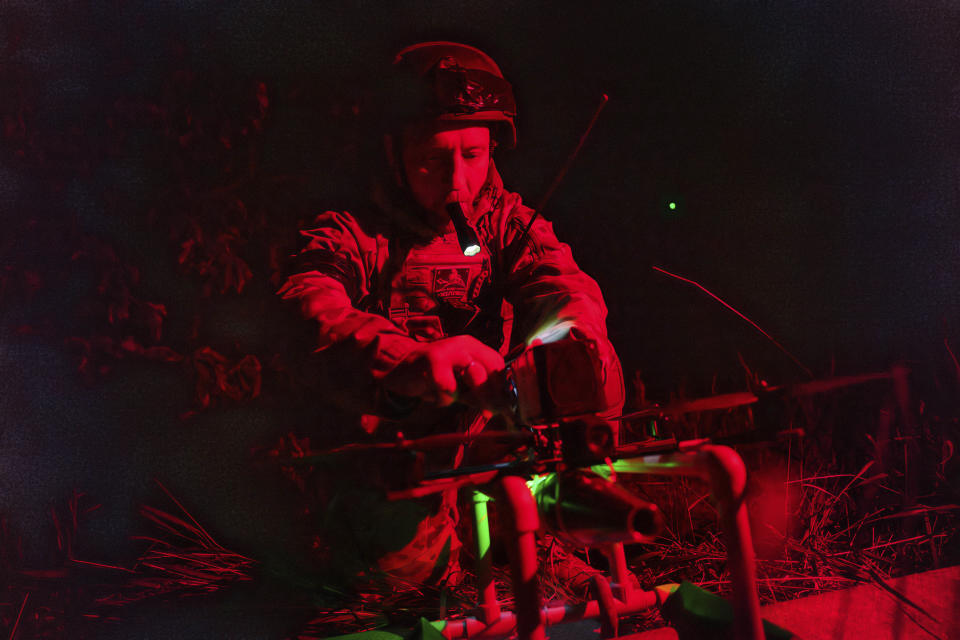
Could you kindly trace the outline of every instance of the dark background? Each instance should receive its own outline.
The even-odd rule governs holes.
[[[241,507],[225,509],[256,492],[272,497],[273,485],[249,479],[249,453],[289,431],[309,432],[308,419],[286,406],[284,370],[275,360],[287,327],[273,298],[276,258],[294,245],[296,223],[321,208],[349,205],[355,162],[351,105],[369,73],[404,45],[431,38],[464,41],[490,53],[514,84],[520,108],[518,148],[496,158],[507,185],[535,204],[577,141],[603,93],[611,98],[576,163],[544,212],[583,268],[599,281],[610,309],[609,329],[628,378],[639,370],[654,401],[683,386],[689,396],[744,389],[743,362],[775,384],[805,379],[803,371],[756,331],[701,291],[652,270],[655,265],[697,281],[757,322],[818,376],[867,372],[904,360],[935,386],[953,369],[947,346],[960,342],[960,57],[960,6],[956,2],[728,3],[698,2],[622,3],[489,2],[405,3],[210,2],[4,3],[0,11],[0,103],[4,124],[0,161],[0,371],[0,508],[28,563],[38,567],[59,558],[49,521],[50,506],[78,488],[105,505],[85,526],[84,551],[117,562],[135,552],[136,504],[158,497],[151,479],[160,478],[229,544],[248,551],[271,527]],[[218,368],[233,375],[224,387],[208,380]],[[221,354],[219,366],[199,352],[206,346]],[[205,249],[183,258],[190,237]],[[126,298],[129,315],[110,314]],[[259,367],[238,366],[249,355]]]

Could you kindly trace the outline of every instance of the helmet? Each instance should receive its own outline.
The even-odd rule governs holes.
[[[415,44],[405,48],[396,55],[393,64],[395,85],[392,89],[392,111],[406,121],[427,118],[450,121],[481,121],[494,123],[493,134],[500,142],[512,148],[516,143],[515,119],[517,111],[512,89],[498,66],[487,54],[471,46],[450,42],[437,41]]]

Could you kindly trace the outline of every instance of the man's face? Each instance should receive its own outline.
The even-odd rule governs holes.
[[[407,181],[415,199],[430,215],[429,223],[437,229],[446,229],[451,222],[444,206],[459,200],[468,216],[472,213],[472,203],[486,180],[490,161],[490,130],[485,126],[465,126],[455,123],[440,122],[431,128],[419,131],[409,130],[403,136],[402,161]]]

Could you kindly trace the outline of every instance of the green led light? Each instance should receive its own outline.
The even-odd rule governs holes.
[[[677,206],[676,202],[670,202],[668,205],[669,209],[672,210],[676,210]]]
[[[668,459],[664,460],[657,459],[659,456],[645,456],[647,457],[631,458],[618,460],[613,462],[613,470],[618,473],[628,473],[642,474],[666,472],[673,469],[677,469],[687,466],[680,462]]]
[[[536,476],[526,482],[527,485],[532,494],[536,497],[541,490],[544,484],[551,480],[555,474],[551,473],[547,473],[547,474]]]
[[[606,464],[602,464],[598,465],[594,465],[589,468],[594,473],[608,480],[612,477],[612,472],[610,466]]]
[[[475,532],[478,558],[482,558],[490,553],[491,540],[489,527],[487,503],[491,498],[479,491],[474,490],[474,506]]]

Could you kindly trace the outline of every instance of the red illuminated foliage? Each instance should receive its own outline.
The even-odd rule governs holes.
[[[237,254],[241,243],[239,233],[236,228],[229,228],[219,232],[212,238],[197,225],[191,225],[189,234],[181,241],[178,262],[186,271],[195,273],[206,280],[204,291],[207,296],[214,292],[222,294],[232,291],[240,294],[253,275],[249,265]]]
[[[12,203],[7,231],[0,243],[0,303],[26,312],[10,315],[19,333],[42,336],[67,345],[78,357],[78,369],[88,383],[110,372],[117,360],[142,359],[169,363],[188,362],[183,371],[197,387],[194,411],[258,397],[261,386],[260,357],[241,354],[231,363],[203,342],[217,340],[216,330],[206,328],[205,309],[189,295],[192,281],[200,282],[200,298],[243,294],[254,277],[271,277],[282,268],[281,232],[267,230],[268,209],[283,200],[275,195],[281,189],[292,201],[291,180],[263,176],[259,164],[259,146],[272,103],[264,80],[241,76],[223,67],[191,68],[188,50],[178,44],[174,65],[157,77],[156,85],[133,94],[118,84],[113,92],[91,92],[58,119],[49,117],[54,108],[47,86],[65,69],[36,68],[30,57],[13,58],[20,48],[46,42],[43,34],[13,14],[5,26],[7,47],[0,56],[0,160],[18,172],[24,190],[46,191],[47,199],[31,201],[29,218]],[[114,180],[93,182],[105,186],[80,211],[66,187],[119,166],[135,166],[150,190],[128,195]],[[142,237],[156,244],[169,240],[167,263],[145,262],[137,244]],[[112,73],[132,73],[135,64],[119,50]],[[82,10],[75,8],[56,19],[68,21]],[[170,316],[180,320],[172,331],[167,327]],[[150,291],[166,291],[166,300],[145,292]],[[191,325],[182,318],[196,317]],[[110,39],[110,47],[123,47]]]
[[[260,394],[261,384],[261,364],[254,355],[246,355],[234,363],[208,346],[197,350],[192,357],[192,362],[196,375],[196,393],[195,398],[198,408],[207,408],[225,399],[238,402],[255,398]]]

